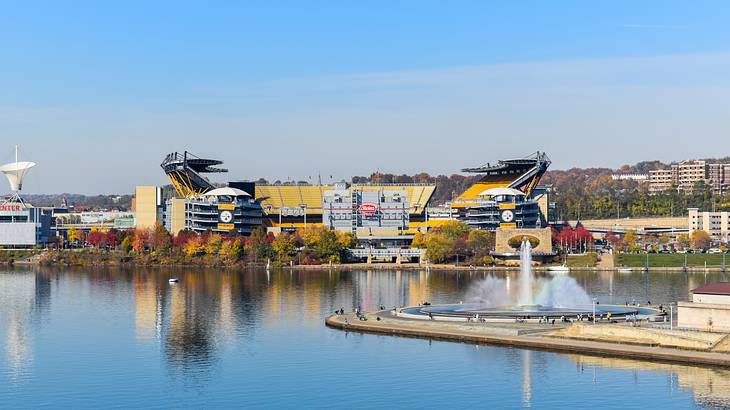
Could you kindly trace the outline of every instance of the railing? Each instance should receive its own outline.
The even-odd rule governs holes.
[[[383,249],[371,248],[353,248],[355,249],[348,249],[352,256],[358,258],[366,258],[370,256],[375,258],[386,257],[396,257],[400,255],[402,257],[420,257],[421,253],[421,249],[409,248],[387,248]]]

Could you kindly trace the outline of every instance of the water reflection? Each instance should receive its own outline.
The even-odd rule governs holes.
[[[517,273],[504,273],[427,271],[371,271],[251,270],[235,272],[199,269],[109,269],[75,270],[38,269],[0,272],[0,313],[2,340],[8,380],[14,381],[29,379],[38,362],[34,353],[39,342],[46,348],[50,340],[36,341],[37,336],[46,326],[64,327],[60,320],[79,320],[83,330],[93,335],[95,328],[83,329],[83,322],[101,318],[114,318],[109,342],[131,340],[136,349],[120,342],[117,348],[147,352],[147,348],[156,349],[168,375],[186,385],[208,386],[215,376],[215,369],[231,359],[227,354],[256,351],[256,347],[266,343],[282,343],[281,338],[301,338],[327,331],[323,326],[323,317],[339,308],[372,310],[380,306],[402,306],[427,301],[435,303],[453,303],[463,299],[477,283],[492,275],[506,280],[506,286],[516,279]],[[644,273],[619,274],[615,273],[575,272],[570,275],[592,295],[604,303],[645,302],[649,300],[656,304],[687,299],[691,289],[720,279],[720,274]],[[699,403],[730,403],[724,394],[730,386],[730,373],[723,371],[571,356],[581,366],[642,369],[655,369],[677,377],[679,386],[693,391]],[[510,360],[520,366],[522,382],[522,405],[529,406],[533,401],[533,380],[542,379],[548,368],[544,355],[518,349]],[[170,285],[168,278],[179,277],[180,283]]]
[[[17,382],[27,377],[34,360],[32,343],[33,325],[39,323],[48,310],[50,297],[50,280],[47,276],[19,273],[0,274],[0,299],[2,303],[0,310],[0,321],[4,330],[5,358],[9,376],[12,381]]]
[[[634,378],[638,380],[640,371],[644,372],[648,371],[665,373],[669,378],[669,382],[676,388],[692,391],[697,404],[704,406],[716,408],[730,408],[730,370],[715,368],[708,368],[676,365],[633,360],[575,355],[566,355],[581,368],[590,367],[594,372],[596,368],[618,369],[633,372]]]

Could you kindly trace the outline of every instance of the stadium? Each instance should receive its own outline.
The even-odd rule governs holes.
[[[516,228],[525,229],[539,228],[548,226],[549,206],[547,189],[538,185],[551,162],[545,153],[537,152],[525,158],[501,160],[496,164],[486,164],[478,167],[462,169],[462,172],[481,174],[481,178],[451,204],[451,208],[457,210],[458,218],[474,228],[493,230],[500,228],[512,229]]]
[[[539,152],[525,158],[507,159],[461,171],[480,175],[476,183],[450,203],[434,209],[430,204],[436,190],[434,184],[350,184],[344,181],[328,185],[290,184],[256,184],[252,182],[229,182],[224,185],[210,182],[207,175],[227,172],[221,160],[202,158],[187,152],[166,155],[161,165],[177,195],[164,198],[163,189],[156,187],[137,187],[136,206],[137,226],[150,227],[161,222],[173,235],[184,229],[195,231],[234,232],[247,236],[259,225],[276,235],[282,232],[292,232],[310,227],[322,227],[351,232],[361,241],[373,246],[401,246],[409,244],[416,232],[425,232],[450,220],[459,219],[474,228],[490,230],[506,229],[528,229],[546,227],[549,219],[549,205],[547,189],[538,184],[551,163],[546,154]]]

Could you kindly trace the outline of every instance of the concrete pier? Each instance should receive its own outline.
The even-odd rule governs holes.
[[[650,328],[638,328],[635,333],[630,326],[613,324],[572,324],[563,325],[503,323],[471,323],[425,320],[412,320],[395,317],[389,310],[365,314],[366,321],[361,320],[354,314],[328,316],[325,321],[327,326],[348,331],[352,331],[483,344],[489,344],[559,352],[643,360],[680,363],[694,365],[730,368],[730,350],[724,334],[695,334],[698,332],[681,332]]]

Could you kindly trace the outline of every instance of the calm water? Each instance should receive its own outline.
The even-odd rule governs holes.
[[[521,408],[681,408],[730,406],[730,371],[533,351],[342,332],[324,327],[323,318],[333,310],[411,304],[426,300],[441,303],[460,301],[472,285],[485,276],[480,273],[372,271],[330,272],[249,271],[236,273],[200,270],[110,270],[64,271],[52,270],[0,270],[0,407],[106,408],[124,407],[375,408]],[[720,274],[644,274],[575,273],[576,280],[604,303],[651,300],[654,304],[687,299],[689,289],[721,278]],[[168,284],[169,276],[180,277],[180,284]]]

